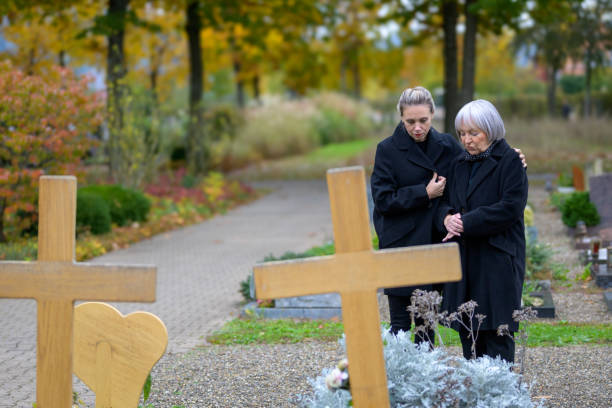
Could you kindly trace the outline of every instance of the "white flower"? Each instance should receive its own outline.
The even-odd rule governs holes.
[[[348,379],[348,373],[342,371],[335,367],[327,376],[325,380],[326,385],[330,389],[336,389],[342,386],[343,382]]]

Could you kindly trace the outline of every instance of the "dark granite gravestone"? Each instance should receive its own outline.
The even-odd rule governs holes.
[[[551,288],[551,284],[550,280],[541,280],[537,281],[535,290],[529,293],[530,298],[537,298],[533,300],[540,300],[536,303],[535,301],[531,306],[532,309],[537,312],[537,318],[555,318],[555,308],[552,296]]]
[[[605,292],[604,293],[604,299],[605,301],[609,312],[612,312],[612,291],[607,291]]]
[[[539,291],[535,291],[528,294],[532,297],[542,299],[542,305],[532,306],[532,309],[536,311],[538,318],[555,318],[555,309],[552,297],[552,294],[550,290],[543,290]]]
[[[606,173],[598,176],[593,176],[589,178],[590,194],[590,200],[596,207],[601,218],[600,224],[597,228],[601,239],[609,241],[612,240],[612,173]]]
[[[604,288],[612,288],[612,268],[608,266],[608,257],[612,255],[608,253],[607,248],[603,248],[599,250],[597,262],[593,262],[590,268],[591,270],[591,275],[597,286]]]

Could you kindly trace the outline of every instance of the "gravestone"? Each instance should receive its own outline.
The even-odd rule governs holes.
[[[604,296],[604,300],[607,306],[608,311],[611,312],[612,312],[612,291],[605,291],[603,295]]]
[[[327,177],[336,251],[335,255],[258,264],[254,268],[256,291],[258,297],[267,299],[327,293],[339,293],[341,298],[352,398],[355,407],[388,407],[389,403],[377,295],[377,288],[407,286],[460,280],[461,271],[458,247],[455,243],[390,249],[373,252],[366,194],[365,173],[362,167],[328,170]]]
[[[158,317],[148,312],[133,312],[126,316],[110,305],[98,302],[86,302],[75,307],[74,316],[74,372],[96,395],[95,408],[137,408],[140,396],[147,377],[153,366],[162,356],[167,346],[168,338],[166,327]]]
[[[573,185],[576,191],[585,191],[585,182],[584,173],[581,167],[577,166],[572,166],[573,181]]]
[[[607,248],[600,248],[598,252],[598,256],[597,262],[593,262],[590,267],[591,275],[596,285],[603,288],[612,288],[612,268],[609,266],[608,257],[612,255],[608,253]]]
[[[71,176],[42,176],[39,181],[39,209],[38,262],[0,262],[0,298],[33,298],[37,300],[37,408],[69,408],[72,402],[72,362],[74,300],[136,301],[155,302],[156,269],[152,266],[116,266],[80,263],[75,263],[76,178]]]
[[[601,239],[608,242],[612,241],[612,173],[606,173],[601,175],[590,177],[589,181],[590,189],[590,200],[596,207],[601,218],[600,224],[597,228]]]
[[[260,317],[274,319],[292,318],[303,319],[324,319],[341,318],[341,300],[339,295],[334,293],[274,299],[274,307],[258,307],[257,302],[251,302],[244,307],[242,314],[244,316],[253,313]]]

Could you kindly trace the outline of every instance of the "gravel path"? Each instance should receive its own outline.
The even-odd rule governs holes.
[[[593,282],[575,282],[575,277],[583,273],[584,267],[578,260],[578,252],[573,247],[573,241],[567,231],[567,227],[561,222],[560,214],[548,201],[548,194],[541,184],[533,184],[529,191],[529,202],[534,210],[534,222],[538,230],[538,241],[550,244],[554,250],[553,260],[566,266],[569,270],[567,275],[569,288],[555,283],[553,290],[553,298],[556,310],[556,320],[545,319],[546,322],[564,320],[571,322],[587,322],[612,324],[612,313],[608,312],[602,294],[603,290],[595,286]]]

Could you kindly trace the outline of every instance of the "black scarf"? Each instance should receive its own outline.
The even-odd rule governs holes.
[[[490,156],[491,151],[496,142],[494,142],[490,144],[490,146],[483,152],[475,155],[471,155],[466,149],[464,159],[468,162],[477,162],[482,161]]]

